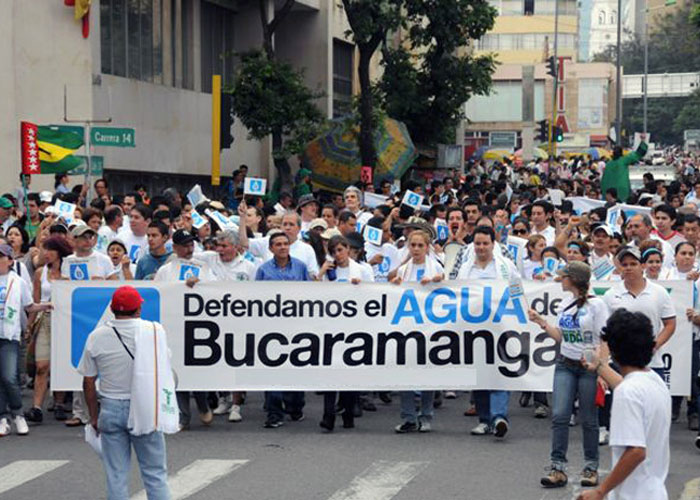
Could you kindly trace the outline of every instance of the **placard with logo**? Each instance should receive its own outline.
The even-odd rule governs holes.
[[[380,246],[382,245],[382,233],[383,233],[382,229],[376,228],[372,226],[366,225],[364,228],[364,236],[367,241],[375,245]]]
[[[266,188],[267,180],[262,178],[246,177],[244,183],[244,194],[249,195],[264,196],[266,192]]]
[[[402,204],[406,205],[416,210],[420,210],[424,196],[409,190],[407,190],[402,200]]]

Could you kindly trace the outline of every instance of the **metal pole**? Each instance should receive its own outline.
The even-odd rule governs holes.
[[[649,41],[648,18],[648,0],[645,0],[645,22],[644,49],[644,75],[643,86],[644,84],[643,93],[643,133],[647,135],[647,122],[648,100],[648,51]]]
[[[622,7],[622,0],[618,0],[617,17],[617,35],[616,58],[616,83],[617,87],[616,96],[616,120],[615,124],[616,134],[616,141],[617,145],[621,145],[621,131],[622,109],[622,97],[621,99],[622,92],[621,69],[621,29]]]
[[[550,155],[555,156],[556,154],[556,142],[553,136],[553,130],[556,124],[557,108],[558,81],[559,73],[558,44],[559,3],[559,0],[554,0],[555,8],[555,16],[554,39],[554,65],[555,73],[553,85],[552,114],[552,118],[548,132]]]
[[[88,207],[91,200],[92,181],[91,164],[91,150],[90,145],[91,129],[91,125],[89,121],[86,124],[84,131],[84,139],[86,154],[86,169],[85,182],[87,186],[86,198],[85,201]]]

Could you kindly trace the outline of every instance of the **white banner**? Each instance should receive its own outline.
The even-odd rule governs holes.
[[[525,297],[510,298],[507,282],[451,282],[423,286],[416,284],[364,284],[263,282],[245,283],[222,282],[200,283],[190,289],[180,282],[131,282],[145,298],[141,317],[163,323],[181,390],[298,390],[491,389],[550,391],[558,345],[527,318],[527,302],[552,324],[564,295],[557,283],[525,282]],[[80,390],[81,378],[76,370],[88,335],[100,323],[111,318],[109,306],[115,283],[58,281],[53,284],[52,342],[51,365],[53,390]],[[681,396],[689,393],[692,334],[684,311],[692,302],[691,281],[666,283],[677,309],[678,330],[665,349],[664,359],[672,392]],[[594,285],[595,293],[602,294],[612,284],[606,282]]]

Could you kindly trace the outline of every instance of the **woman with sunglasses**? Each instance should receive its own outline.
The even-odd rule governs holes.
[[[518,237],[522,238],[527,239],[530,233],[530,225],[526,218],[521,217],[517,217],[513,222],[511,230],[511,234]]]

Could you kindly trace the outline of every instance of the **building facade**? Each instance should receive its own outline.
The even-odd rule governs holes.
[[[154,189],[173,183],[189,186],[198,181],[207,185],[211,170],[211,75],[221,73],[224,85],[231,83],[236,66],[236,53],[262,47],[262,32],[257,0],[93,0],[89,14],[90,34],[83,39],[80,24],[73,19],[73,10],[54,0],[10,0],[10,6],[0,20],[0,62],[5,69],[0,76],[0,92],[6,97],[0,103],[0,147],[7,152],[10,172],[20,173],[19,122],[25,120],[40,124],[69,124],[132,128],[135,132],[135,148],[93,147],[90,154],[101,157],[107,174],[114,183],[130,190],[134,181],[143,182]],[[347,21],[341,3],[322,0],[299,0],[275,34],[276,57],[304,70],[306,85],[323,93],[317,104],[329,118],[345,113],[357,88],[355,47],[346,39]],[[236,121],[232,131],[235,140],[230,150],[223,150],[221,175],[228,176],[241,164],[249,164],[251,175],[275,176],[268,141],[250,141],[243,126]],[[6,191],[18,184],[17,174],[2,176],[0,190]],[[33,181],[32,189],[51,188],[53,179],[43,175]],[[283,4],[282,0],[268,0],[269,17]]]

